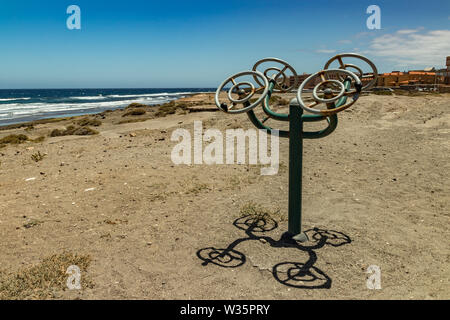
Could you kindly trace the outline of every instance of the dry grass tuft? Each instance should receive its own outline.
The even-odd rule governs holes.
[[[41,136],[33,140],[32,141],[32,142],[37,143],[43,142],[45,140],[45,136]]]
[[[0,139],[0,145],[13,144],[20,144],[25,142],[29,140],[28,136],[27,136],[23,134],[12,134]]]
[[[279,222],[288,220],[286,216],[281,214],[280,209],[269,209],[262,206],[251,201],[241,207],[240,211],[240,215],[243,216],[247,216],[251,217],[255,219],[262,219],[260,220],[272,219]]]
[[[21,270],[16,273],[12,273],[0,272],[0,300],[37,299],[49,299],[56,298],[58,291],[62,291],[67,289],[67,280],[70,275],[66,273],[69,266],[74,265],[78,266],[81,271],[81,282],[82,288],[93,288],[93,282],[86,276],[87,270],[91,262],[91,257],[87,255],[80,255],[64,252],[66,253],[51,256],[44,259],[39,263],[30,267]]]
[[[97,127],[103,124],[102,123],[100,120],[87,118],[83,118],[77,121],[76,120],[76,124],[82,127],[88,126],[92,126]]]
[[[132,103],[129,105],[124,109],[140,108],[145,108],[149,106],[139,103]]]
[[[44,159],[46,155],[45,154],[41,154],[39,150],[37,153],[31,155],[31,159],[35,162],[39,162],[43,160]]]
[[[185,112],[188,110],[188,106],[187,105],[183,103],[177,103],[173,101],[172,102],[164,104],[165,105],[160,106],[158,110],[155,115],[157,117],[164,117],[170,114],[174,114],[178,111],[176,110],[181,110]]]
[[[136,118],[123,120],[119,121],[116,123],[114,124],[122,124],[131,123],[144,122],[148,120],[152,119],[152,117],[146,117],[142,118]]]
[[[146,110],[145,110],[142,108],[138,108],[136,109],[132,109],[124,114],[123,113],[122,117],[129,116],[140,116],[146,114]]]
[[[72,135],[77,135],[81,136],[88,135],[95,135],[99,132],[89,127],[81,127],[71,126],[73,125],[69,126],[64,130],[54,129],[50,134],[51,137],[63,136]]]
[[[194,183],[190,185],[190,186],[185,192],[185,194],[192,194],[196,195],[202,192],[211,190],[211,188],[208,184],[199,182],[194,182]]]

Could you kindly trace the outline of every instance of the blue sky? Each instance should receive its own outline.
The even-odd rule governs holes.
[[[0,2],[0,59],[1,63],[0,88],[75,88],[122,87],[215,87],[228,75],[251,68],[258,59],[273,56],[286,60],[294,66],[299,73],[319,71],[330,56],[340,52],[360,52],[374,60],[381,72],[418,68],[430,66],[443,67],[446,55],[450,55],[450,0],[343,1],[339,0],[293,1],[273,0],[209,1],[137,1],[51,0],[31,1],[18,0]],[[368,30],[366,8],[374,3],[381,8],[381,30]],[[67,30],[67,7],[74,4],[81,8],[81,30]]]

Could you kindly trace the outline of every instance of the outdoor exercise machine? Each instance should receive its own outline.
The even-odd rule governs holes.
[[[301,242],[309,241],[306,233],[302,232],[301,216],[302,210],[302,169],[303,139],[316,139],[326,137],[336,129],[338,122],[337,114],[355,104],[363,90],[369,89],[376,83],[378,75],[377,67],[366,57],[352,53],[345,53],[334,56],[326,63],[323,70],[309,76],[298,86],[298,76],[294,68],[285,61],[275,58],[262,59],[255,64],[252,70],[240,72],[227,78],[218,88],[215,95],[215,102],[218,108],[227,113],[237,114],[246,113],[250,120],[258,129],[265,130],[271,135],[276,134],[283,138],[289,138],[289,185],[288,230],[285,234],[285,238]],[[289,102],[289,114],[274,112],[269,103],[272,94],[278,92],[285,93],[297,90],[296,97]],[[328,125],[324,130],[310,132],[302,130],[304,122],[327,121]],[[276,130],[264,123],[270,119],[289,122],[289,130]],[[343,62],[348,58],[362,60],[372,69],[370,73],[364,74],[363,70],[358,65]],[[266,116],[262,121],[255,113],[254,109],[260,104]],[[261,71],[257,69],[268,63],[276,64]],[[223,98],[222,91],[226,91],[227,103],[219,101]],[[329,68],[336,61],[339,68]],[[370,78],[364,86],[362,79]],[[291,77],[287,77],[287,72],[292,73]],[[312,97],[304,97],[307,93]],[[311,114],[303,114],[304,110]],[[245,78],[239,82],[238,78]],[[353,72],[347,69],[355,69]]]

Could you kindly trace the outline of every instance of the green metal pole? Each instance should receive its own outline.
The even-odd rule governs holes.
[[[302,198],[302,168],[303,146],[303,122],[302,118],[303,110],[298,103],[297,99],[293,99],[290,103],[289,122],[289,174],[289,192],[288,233],[295,240],[303,242],[308,240],[306,234],[302,233],[301,222]]]

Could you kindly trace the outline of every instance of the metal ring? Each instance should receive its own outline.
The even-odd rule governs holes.
[[[345,70],[347,67],[351,67],[355,68],[355,66],[357,70],[361,72],[361,81],[364,77],[363,74],[362,69],[351,64],[345,64],[342,59],[343,58],[347,57],[352,58],[356,58],[362,60],[368,64],[372,69],[374,79],[362,88],[362,90],[365,90],[370,88],[374,85],[376,84],[378,76],[378,72],[376,67],[374,63],[366,57],[359,54],[353,53],[342,53],[344,54],[340,54],[333,57],[325,64],[324,69],[328,69],[332,62],[333,63],[337,59],[340,65],[340,68]]]
[[[337,80],[334,80],[330,79],[332,80],[327,80],[323,81],[317,85],[315,87],[313,91],[313,98],[317,101],[321,102],[322,103],[330,103],[336,101],[342,97],[345,92],[345,87],[343,83]],[[338,95],[335,97],[329,99],[325,99],[318,97],[317,92],[318,88],[319,88],[325,84],[327,84],[328,83],[333,83],[338,84],[341,88],[341,89]]]
[[[285,73],[280,69],[275,67],[270,67],[264,71],[264,75],[269,79],[273,79],[276,83],[277,85],[281,85],[285,82],[287,78]],[[278,71],[277,75],[274,77],[270,77],[266,74],[270,71]],[[282,80],[281,82],[279,81],[278,80],[280,76],[282,76]]]
[[[269,83],[266,77],[261,72],[257,71],[244,71],[236,74],[227,78],[218,88],[215,95],[215,103],[218,108],[223,111],[229,113],[242,113],[247,112],[259,105],[267,95],[269,91]],[[247,76],[245,75],[250,75],[257,79],[260,78],[264,84],[260,88],[256,89],[252,84],[252,92],[251,96],[240,100],[236,99],[230,98],[231,93],[230,93],[232,89],[238,87],[243,84],[248,84],[248,82],[244,82],[238,83],[235,79],[242,76]],[[227,95],[229,99],[232,103],[231,106],[228,106],[219,102],[219,97],[224,87],[230,82],[234,83]],[[238,104],[242,104],[246,102],[258,91],[261,91],[261,95],[254,103],[244,107],[240,109],[232,109]]]
[[[228,98],[231,102],[236,103],[243,103],[251,99],[251,98],[255,93],[255,88],[253,84],[249,82],[241,82],[233,85],[228,92]],[[245,98],[241,99],[235,99],[230,95],[232,94],[234,89],[237,88],[238,88],[243,85],[249,85],[251,88],[251,92]]]
[[[301,107],[306,111],[310,112],[314,114],[327,115],[331,115],[339,112],[346,109],[355,103],[359,96],[361,84],[361,80],[352,72],[344,69],[330,69],[326,70],[323,70],[313,74],[303,81],[297,92],[297,99]],[[312,107],[324,102],[316,100],[316,102],[311,105],[307,106],[302,99],[301,95],[307,84],[317,76],[321,76],[322,79],[325,80],[324,78],[326,73],[343,73],[345,74],[355,81],[355,85],[356,89],[343,94],[339,98],[343,97],[344,95],[352,97],[353,101],[345,104],[337,108],[324,110],[316,109],[312,108]]]
[[[349,70],[346,68],[353,68],[357,70],[359,74],[359,75],[354,72],[361,80],[363,76],[363,72],[362,69],[357,66],[358,65],[350,64],[345,64],[344,67],[340,68],[341,69]]]
[[[297,88],[298,82],[298,78],[297,74],[295,70],[291,65],[284,61],[280,59],[274,58],[266,58],[256,62],[252,70],[257,72],[257,68],[262,64],[267,62],[271,62],[278,63],[284,66],[282,69],[274,67],[267,68],[264,72],[265,76],[267,73],[267,71],[274,70],[279,70],[279,74],[275,76],[276,87],[273,92],[287,92],[293,89]],[[290,70],[292,73],[294,77],[294,83],[292,86],[285,88],[282,87],[282,82],[281,84],[276,81],[280,74],[281,73],[283,74],[285,79],[287,79],[285,72],[286,70]],[[255,78],[255,80],[259,85],[263,85],[258,81],[259,80]]]

